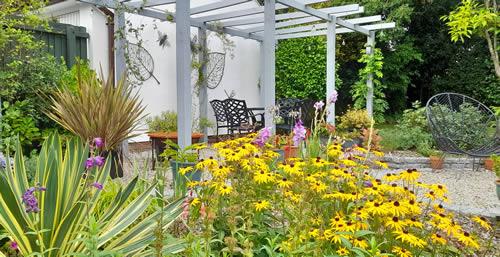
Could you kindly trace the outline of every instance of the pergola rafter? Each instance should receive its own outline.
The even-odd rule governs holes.
[[[275,106],[275,45],[277,40],[305,37],[327,35],[327,96],[335,90],[335,56],[336,34],[355,32],[367,35],[368,46],[367,53],[372,54],[376,31],[395,27],[395,23],[379,23],[382,19],[381,15],[352,18],[343,18],[348,16],[363,13],[365,8],[356,4],[316,9],[309,5],[328,1],[326,0],[264,0],[264,6],[242,6],[253,0],[221,0],[193,7],[190,0],[125,0],[121,1],[113,0],[78,0],[78,1],[114,9],[118,12],[127,12],[164,21],[176,22],[177,80],[179,146],[184,147],[191,144],[191,89],[189,74],[191,70],[190,27],[197,27],[202,40],[206,40],[205,31],[210,30],[261,42],[262,72],[263,90],[261,94],[263,98],[265,107]],[[117,74],[123,74],[125,59],[123,51],[116,51]],[[368,105],[373,101],[373,82],[368,81],[367,110],[372,116],[372,107]],[[115,24],[125,24],[123,13],[118,13],[115,17]],[[327,122],[334,123],[335,111],[332,106],[327,118]],[[206,103],[206,88],[202,88],[200,103]],[[276,14],[276,10],[295,8],[294,12]],[[272,125],[273,121],[271,115],[266,112],[266,124]],[[200,114],[206,116],[206,104],[200,105]],[[116,45],[124,46],[123,39],[116,39]],[[172,4],[175,4],[175,12],[167,10]]]

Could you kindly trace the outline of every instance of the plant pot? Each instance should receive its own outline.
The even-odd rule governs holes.
[[[103,151],[102,155],[105,159],[110,155],[111,155],[110,159],[111,163],[110,172],[110,177],[113,179],[118,178],[122,178],[123,176],[123,171],[122,152],[118,150],[112,150],[110,151]]]
[[[442,169],[443,167],[444,162],[444,158],[437,156],[431,156],[429,157],[430,161],[430,165],[432,169]]]
[[[285,159],[285,151],[282,149],[273,149],[273,151],[279,154],[278,161],[279,162],[283,162]]]
[[[352,148],[356,146],[361,146],[363,142],[363,139],[361,138],[353,138],[355,139],[346,140],[343,142],[342,147],[343,149]]]
[[[490,170],[491,171],[493,170],[493,166],[494,164],[493,159],[489,158],[488,158],[484,160],[484,166],[486,170]]]
[[[500,200],[500,179],[497,179],[496,182],[496,191],[498,199]]]
[[[298,155],[298,147],[296,146],[292,146],[288,145],[283,147],[284,152],[284,156],[285,160],[291,158],[296,158]]]
[[[201,176],[202,172],[198,170],[191,171],[186,173],[185,176],[178,176],[178,173],[179,169],[189,167],[194,167],[196,163],[194,162],[179,162],[174,160],[170,160],[171,169],[172,173],[172,180],[174,184],[174,189],[176,181],[178,181],[185,185],[186,181],[186,178],[190,180],[191,181],[201,181]]]

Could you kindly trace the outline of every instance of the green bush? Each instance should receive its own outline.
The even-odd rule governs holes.
[[[361,137],[361,133],[362,129],[369,128],[371,125],[371,120],[366,110],[350,109],[343,115],[339,118],[340,120],[338,128],[343,136],[347,138],[354,138]]]
[[[34,112],[33,107],[28,99],[23,101],[17,101],[12,105],[7,102],[3,102],[3,111],[2,122],[0,122],[0,136],[2,140],[0,144],[0,149],[4,151],[7,150],[13,150],[14,143],[18,137],[20,143],[23,148],[32,149],[34,141],[39,140],[41,135],[40,130],[36,127],[36,123],[32,113]]]
[[[422,107],[418,101],[412,104],[413,108],[405,110],[401,118],[396,126],[392,128],[384,128],[379,131],[382,138],[381,144],[384,150],[388,151],[397,150],[414,150],[423,155],[427,156],[429,155],[433,145],[433,139],[429,129],[425,112],[425,107]]]
[[[170,132],[177,131],[177,113],[173,111],[165,111],[160,114],[160,115],[152,117],[147,117],[146,122],[148,126],[149,131],[154,132],[160,131],[163,132]]]

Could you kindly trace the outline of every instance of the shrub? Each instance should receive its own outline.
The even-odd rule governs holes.
[[[475,217],[474,231],[464,227],[454,218],[454,214],[445,210],[439,203],[446,200],[446,186],[438,184],[426,184],[417,182],[421,173],[411,169],[377,178],[373,176],[367,168],[373,164],[383,166],[387,164],[367,159],[368,151],[358,147],[345,153],[341,151],[341,146],[335,143],[329,145],[322,151],[321,156],[312,158],[307,154],[302,158],[291,159],[286,163],[278,162],[276,153],[268,146],[261,148],[251,143],[257,140],[252,136],[214,144],[217,155],[199,162],[195,167],[209,174],[211,179],[200,182],[191,182],[190,213],[188,221],[192,233],[187,237],[188,243],[187,256],[219,256],[223,255],[262,256],[393,256],[443,256],[463,256],[474,253],[485,254],[485,249],[480,248],[487,243],[476,235],[481,227],[493,237],[494,232],[484,218]],[[381,155],[380,151],[371,154]]]
[[[148,126],[149,131],[152,132],[172,132],[177,131],[177,113],[173,111],[163,111],[160,115],[146,118],[146,122]]]
[[[344,134],[347,138],[353,138],[360,137],[362,129],[370,128],[371,124],[371,120],[366,110],[356,109],[349,109],[345,114],[340,117],[340,121],[338,127]]]

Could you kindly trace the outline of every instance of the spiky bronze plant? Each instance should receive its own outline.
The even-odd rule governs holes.
[[[140,122],[144,117],[144,108],[138,94],[129,84],[124,77],[118,81],[115,87],[113,76],[109,76],[106,81],[102,75],[100,80],[95,73],[77,76],[78,86],[76,92],[68,89],[59,89],[51,98],[52,104],[51,109],[45,112],[48,116],[63,127],[85,140],[90,140],[99,136],[105,140],[105,148],[108,150],[115,149],[122,141],[135,136],[134,132],[140,126]]]

